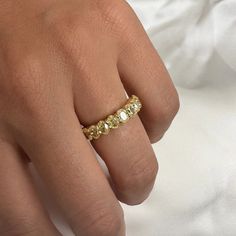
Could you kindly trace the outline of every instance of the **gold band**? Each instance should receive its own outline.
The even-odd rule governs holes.
[[[142,105],[138,97],[134,95],[132,95],[127,101],[125,105],[113,114],[108,116],[103,120],[100,120],[97,124],[82,128],[83,132],[88,140],[98,139],[102,134],[107,135],[110,131],[111,129],[115,129],[119,127],[120,124],[124,124],[125,123],[131,118],[139,112],[142,106]]]

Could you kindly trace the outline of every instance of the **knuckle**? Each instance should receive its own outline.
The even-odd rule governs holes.
[[[62,9],[57,8],[45,13],[44,16],[44,21],[47,27],[55,32],[60,36],[65,35],[70,31],[71,31],[75,28],[77,24],[79,24],[78,14],[75,14],[75,10],[73,11],[65,6],[65,7],[62,12]]]
[[[42,78],[41,80],[43,70],[40,62],[37,57],[37,56],[30,54],[32,55],[25,55],[23,59],[15,65],[15,69],[12,73],[12,81],[11,85],[17,95],[20,96],[20,95],[25,96],[34,95],[31,97],[35,97],[35,96],[42,88],[43,82]]]
[[[150,109],[151,115],[150,113],[151,120],[152,118],[152,123],[157,123],[164,126],[164,127],[168,127],[176,115],[179,109],[180,105],[178,95],[175,89],[176,88],[170,88],[166,93],[163,98],[161,104],[160,101],[156,101],[158,102],[152,104],[152,109]]]
[[[122,201],[130,205],[136,205],[142,203],[147,197],[155,181],[158,170],[158,165],[157,161],[155,157],[148,158],[147,156],[141,158],[131,165],[130,169],[127,172],[126,176],[124,176],[117,187],[119,192],[122,196]]]
[[[78,235],[92,235],[90,236],[97,235],[106,236],[115,235],[119,235],[119,234],[122,230],[124,222],[123,210],[105,207],[93,211],[92,217],[87,217],[87,221],[84,227],[79,227],[79,229],[75,230]]]
[[[164,135],[167,130],[171,124],[178,111],[180,107],[180,104],[178,95],[176,90],[173,85],[172,85],[165,89],[164,95],[161,95],[159,99],[155,99],[151,105],[152,106],[147,109],[147,114],[148,114],[146,122],[146,127],[149,138],[151,142],[151,143],[155,143],[159,141]]]
[[[62,6],[53,8],[53,9],[45,13],[43,18],[45,26],[50,32],[56,45],[62,52],[66,52],[67,57],[73,57],[74,51],[78,52],[79,50],[82,59],[84,54],[87,55],[86,52],[89,44],[91,48],[92,43],[94,43],[94,38],[93,32],[97,32],[91,27],[93,23],[98,21],[95,18],[93,21],[87,20],[91,14],[89,10],[87,15],[79,14],[83,12],[80,5],[69,5],[67,4]],[[97,16],[92,17],[97,18]]]
[[[173,87],[172,87],[169,97],[168,102],[169,106],[168,106],[171,119],[173,119],[178,112],[180,107],[180,103],[178,94],[175,88]]]
[[[12,107],[16,108],[20,107],[19,113],[23,112],[25,115],[29,115],[32,118],[40,118],[44,116],[46,112],[47,107],[53,97],[52,90],[53,92],[53,78],[49,78],[44,64],[40,58],[36,53],[32,52],[32,53],[24,55],[21,61],[17,61],[9,77],[9,81],[6,88],[9,94],[8,95],[7,97],[11,97],[11,100],[10,100]],[[12,91],[15,95],[13,98],[10,94]]]
[[[134,17],[134,13],[132,9],[126,1],[121,0],[117,1],[103,0],[101,1],[96,1],[100,12],[101,18],[102,16],[103,21],[110,31],[115,31],[124,34],[129,31],[130,26],[130,22],[132,21]]]
[[[6,52],[6,59],[5,63],[7,68],[8,68],[6,76],[1,82],[0,88],[3,92],[0,96],[0,107],[7,111],[3,114],[3,118],[8,122],[17,125],[19,124],[21,126],[26,121],[25,117],[29,116],[29,118],[33,120],[38,117],[44,116],[43,112],[46,108],[50,100],[48,99],[50,94],[49,92],[52,91],[52,83],[49,82],[47,75],[45,72],[45,65],[38,53],[33,50],[30,52],[24,52],[21,58],[15,53],[13,49],[7,49]],[[29,125],[25,123],[26,127]]]
[[[120,232],[122,225],[121,217],[116,215],[112,212],[103,212],[97,220],[91,225],[90,224],[90,229],[97,235],[105,236],[114,235],[118,235],[119,231]]]
[[[44,12],[42,20],[45,27],[50,33],[54,38],[54,42],[60,47],[64,48],[66,45],[66,47],[75,46],[70,44],[74,43],[73,39],[79,42],[75,45],[80,45],[80,40],[84,35],[85,32],[88,32],[88,25],[87,23],[85,28],[85,17],[81,16],[81,7],[74,3],[72,4],[63,4],[65,5],[60,4],[53,7],[49,10],[45,12]]]
[[[67,41],[74,43],[72,39],[76,39],[77,43],[79,41],[80,48],[83,47],[83,44],[87,45],[87,41],[91,42],[100,35],[96,35],[99,31],[120,38],[120,36],[125,34],[129,39],[130,32],[133,27],[130,23],[136,21],[135,15],[132,9],[126,1],[122,0],[94,0],[89,2],[86,6],[82,6],[79,4],[75,2],[73,6],[63,5],[65,6],[56,7],[45,13],[43,18],[46,25],[55,36],[60,45],[68,47],[69,46]],[[86,15],[82,14],[79,14],[81,7],[83,7],[86,11]]]

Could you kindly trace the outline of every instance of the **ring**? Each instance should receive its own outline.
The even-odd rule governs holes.
[[[125,105],[118,110],[113,114],[107,116],[105,119],[101,120],[96,124],[85,127],[82,128],[83,132],[88,140],[98,139],[101,135],[107,135],[112,129],[116,129],[117,128],[122,124],[126,123],[126,122],[137,114],[141,109],[142,105],[138,97],[134,95],[132,95],[127,101]]]

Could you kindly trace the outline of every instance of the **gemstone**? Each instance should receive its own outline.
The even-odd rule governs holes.
[[[121,109],[117,111],[117,117],[118,117],[120,122],[125,123],[129,118],[129,117],[125,110],[123,109]]]
[[[135,112],[135,113],[139,112],[142,106],[140,101],[135,101],[132,103],[132,107]]]
[[[138,106],[137,103],[134,103],[133,106],[136,112],[139,108]]]
[[[141,109],[142,105],[140,101],[139,100],[136,102],[138,106],[139,111]]]
[[[83,132],[87,138],[87,139],[92,140],[92,136],[90,134],[88,129],[87,128],[83,128]]]
[[[138,108],[137,104],[133,103],[130,105],[130,109],[133,114],[136,114],[138,109]]]
[[[137,105],[139,109],[143,106],[142,105],[138,97],[134,95],[132,95],[131,99],[131,103],[136,104],[137,104]]]
[[[89,127],[88,131],[92,137],[92,138],[97,139],[100,137],[100,134],[96,126],[94,125],[93,125]]]
[[[113,115],[109,115],[105,121],[108,125],[110,129],[113,129],[118,128],[119,123],[119,119],[115,116]]]
[[[131,106],[131,104],[127,104],[126,106],[125,104],[125,109],[127,114],[128,114],[129,117],[132,117],[133,113]]]
[[[109,126],[105,121],[102,120],[98,122],[97,127],[99,133],[102,134],[108,134],[110,129]]]

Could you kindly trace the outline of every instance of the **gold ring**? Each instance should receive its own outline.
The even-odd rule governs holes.
[[[114,113],[114,114],[107,116],[105,119],[101,120],[96,124],[85,127],[82,128],[83,132],[88,140],[98,139],[101,135],[106,135],[113,129],[117,129],[120,125],[125,123],[139,112],[142,106],[142,105],[138,97],[134,95],[132,95],[127,101],[125,105]]]

